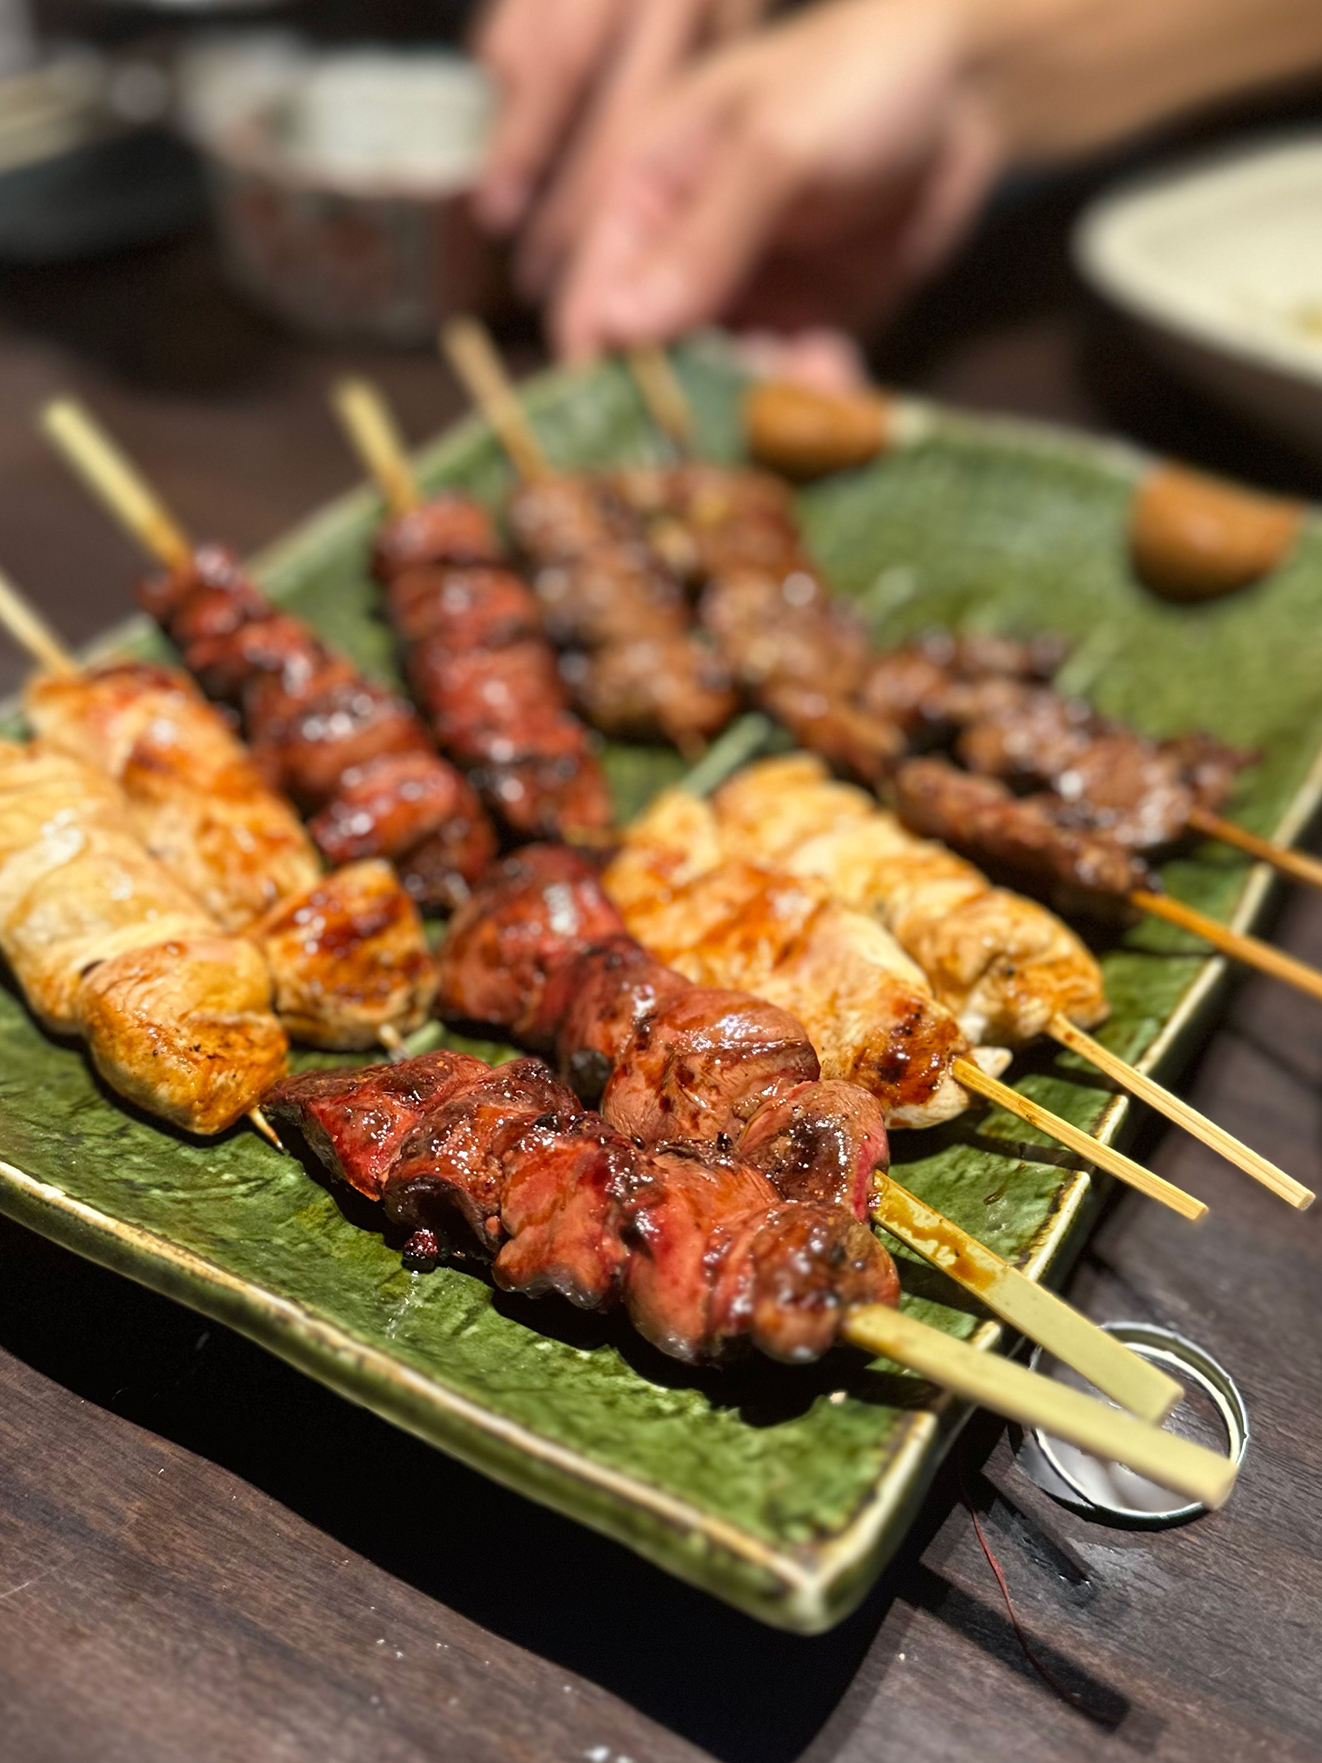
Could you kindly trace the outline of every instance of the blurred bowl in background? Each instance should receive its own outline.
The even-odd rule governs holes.
[[[1084,277],[1139,324],[1148,341],[1177,368],[1240,413],[1322,457],[1322,134],[1312,133],[1256,142],[1122,186],[1085,209],[1074,238],[1075,258]]]
[[[179,68],[180,120],[211,166],[220,231],[229,271],[242,290],[291,324],[325,335],[369,337],[404,345],[431,341],[442,318],[460,309],[490,314],[503,302],[505,285],[500,252],[471,219],[468,197],[483,159],[494,107],[490,83],[474,62],[445,51],[364,49],[318,51],[283,33],[255,33],[209,42],[184,51]]]

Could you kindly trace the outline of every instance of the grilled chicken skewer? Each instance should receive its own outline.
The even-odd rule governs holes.
[[[254,759],[264,775],[308,816],[311,838],[332,866],[377,856],[394,862],[408,891],[421,906],[453,907],[495,850],[495,835],[469,782],[438,755],[414,709],[326,648],[308,626],[275,609],[226,550],[215,545],[194,549],[137,473],[84,409],[69,400],[56,400],[42,414],[43,427],[67,461],[108,510],[166,569],[141,589],[142,602],[180,649],[185,663],[210,696],[232,704],[242,717]]]
[[[403,649],[412,689],[443,752],[469,776],[489,810],[517,838],[596,839],[611,822],[610,794],[584,725],[571,713],[534,596],[507,565],[494,526],[478,502],[452,493],[424,500],[394,421],[378,390],[360,379],[338,385],[333,400],[347,435],[383,490],[391,517],[378,533],[373,555],[374,572],[384,586],[390,618]]]
[[[253,1109],[285,1067],[289,1043],[271,1008],[271,982],[261,953],[249,938],[226,935],[190,894],[134,838],[124,795],[100,771],[41,744],[1,743],[0,748],[0,947],[38,1020],[52,1033],[81,1036],[99,1073],[121,1096],[174,1125],[201,1136],[219,1133]]]
[[[631,938],[586,861],[562,847],[531,846],[497,864],[456,918],[441,953],[441,1013],[452,1018],[497,1024],[521,1044],[553,1056],[562,1075],[622,1133],[646,1144],[675,1139],[728,1144],[767,1175],[786,1198],[832,1201],[865,1220],[869,1215],[980,1298],[1007,1322],[1037,1340],[1135,1412],[1157,1415],[1174,1394],[1169,1378],[1157,1382],[1109,1337],[900,1186],[884,1180],[888,1142],[881,1106],[872,1095],[850,1083],[820,1081],[820,1065],[802,1024],[783,1009],[739,992],[696,986],[649,955]]]
[[[68,754],[104,772],[124,790],[131,830],[227,933],[247,933],[259,946],[270,968],[276,1012],[293,1038],[313,1046],[346,1051],[397,1042],[427,1020],[435,990],[434,968],[417,909],[386,862],[369,858],[324,876],[318,855],[292,808],[269,789],[221,713],[206,702],[187,675],[155,664],[125,661],[81,669],[6,579],[0,574],[0,620],[48,669],[30,680],[23,696],[27,720],[46,748]]]
[[[278,1085],[269,1106],[285,1131],[306,1144],[332,1173],[382,1203],[386,1216],[430,1254],[450,1245],[489,1260],[500,1287],[538,1297],[555,1293],[584,1309],[622,1308],[639,1332],[662,1351],[687,1362],[724,1358],[745,1344],[790,1363],[812,1360],[840,1338],[914,1369],[931,1381],[1023,1424],[1042,1426],[1086,1450],[1117,1460],[1210,1506],[1224,1502],[1236,1477],[1230,1461],[899,1314],[896,1269],[869,1231],[839,1206],[784,1202],[760,1171],[726,1150],[671,1144],[644,1150],[582,1107],[536,1060],[522,1060],[492,1071],[473,1058],[449,1052],[356,1073],[316,1073]]]

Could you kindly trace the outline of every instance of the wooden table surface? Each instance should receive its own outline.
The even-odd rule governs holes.
[[[1139,1151],[1213,1207],[1199,1231],[1127,1194],[1104,1217],[1069,1288],[1093,1316],[1155,1319],[1199,1340],[1231,1369],[1247,1395],[1255,1439],[1235,1497],[1223,1514],[1175,1531],[1135,1533],[1090,1525],[1045,1498],[1017,1468],[1002,1430],[984,1417],[969,1428],[900,1556],[857,1614],[827,1636],[802,1640],[759,1627],[345,1404],[237,1337],[0,1221],[0,1755],[10,1763],[409,1762],[427,1757],[508,1763],[885,1762],[959,1759],[1306,1759],[1322,1755],[1322,1520],[1318,1488],[1322,1461],[1322,1212],[1296,1216],[1179,1132],[1150,1130]],[[209,247],[196,241],[78,269],[0,273],[0,560],[76,642],[127,612],[136,560],[32,436],[26,413],[46,394],[72,387],[102,410],[190,524],[249,548],[267,541],[355,476],[322,403],[331,373],[359,364],[379,375],[419,438],[455,415],[456,395],[433,360],[299,343],[264,325],[225,294]],[[1162,375],[1089,309],[1064,269],[1063,226],[1078,192],[1065,187],[1008,212],[894,338],[884,365],[937,396],[1127,432],[1268,483],[1307,488],[1314,476],[1301,460],[1250,437]],[[1241,985],[1185,1085],[1196,1103],[1311,1186],[1322,1186],[1322,1007],[1259,978]],[[1290,951],[1322,963],[1322,898],[1287,898],[1275,934]],[[969,1514],[976,1507],[1034,1652],[1069,1698],[1043,1679],[1020,1645]],[[0,688],[16,684],[21,666],[2,654]]]

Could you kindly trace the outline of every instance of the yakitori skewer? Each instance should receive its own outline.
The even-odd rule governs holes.
[[[481,327],[468,322],[457,331],[447,331],[445,341],[452,364],[508,449],[512,422],[519,426],[519,446],[525,457],[531,448],[537,449],[537,474],[544,478],[549,468],[491,341]],[[1234,1162],[1296,1206],[1307,1206],[1313,1199],[1311,1192],[1206,1121],[1205,1141],[1228,1156],[1235,1146]],[[1108,1147],[1100,1147],[1101,1155],[1093,1159],[1104,1168],[1189,1217],[1202,1216],[1202,1204]],[[1192,1131],[1202,1117],[1141,1074],[1133,1073],[1136,1083],[1128,1086]],[[1053,1126],[1044,1126],[1041,1111],[1004,1085],[998,1085],[997,1101],[1011,1113],[1065,1140]],[[958,1082],[968,1077],[967,1087],[985,1096],[988,1075],[967,1061],[951,1070]],[[1077,1052],[1086,1038],[1064,1016],[1060,1024],[1072,1037]],[[1109,1075],[1116,1077],[1123,1064],[1099,1047]],[[676,383],[670,395],[683,397]],[[499,393],[487,403],[499,381]],[[1062,1122],[1070,1134],[1077,1131]]]
[[[1051,1350],[1133,1411],[1154,1415],[1171,1394],[1101,1331],[889,1177],[885,1111],[877,1097],[853,1082],[826,1081],[804,1025],[784,1009],[744,993],[696,985],[652,956],[632,938],[589,863],[565,847],[535,844],[497,863],[456,918],[439,956],[441,1015],[489,1023],[529,1049],[552,1058],[565,1078],[630,1140],[646,1143],[682,1141],[726,1147],[764,1172],[786,1200],[827,1199],[883,1226],[1029,1337],[1058,1343]]]
[[[67,399],[54,401],[43,413],[42,426],[80,478],[118,521],[167,569],[141,585],[142,601],[180,649],[185,664],[210,694],[240,711],[248,739],[264,770],[307,816],[310,835],[332,866],[370,857],[390,860],[419,906],[453,907],[496,848],[496,835],[470,782],[440,756],[414,707],[322,643],[311,627],[274,607],[230,552],[216,545],[191,548],[185,535],[122,453],[84,408]]]
[[[595,844],[603,836],[612,816],[609,788],[588,729],[574,714],[531,587],[511,568],[493,521],[479,501],[452,490],[423,498],[393,418],[376,388],[361,379],[338,385],[332,399],[349,439],[383,489],[390,514],[376,535],[372,559],[415,698],[444,754],[467,774],[495,819],[514,840],[548,837]]]
[[[292,807],[268,788],[220,711],[209,705],[188,676],[175,669],[129,660],[81,668],[14,586],[0,572],[0,625],[43,666],[24,691],[24,714],[42,745],[97,767],[124,789],[134,834],[229,934],[245,934],[259,947],[270,968],[275,1009],[293,1039],[332,1050],[359,1050],[378,1043],[392,1050],[427,1020],[436,983],[419,911],[387,864],[375,859],[350,864],[328,875]]]
[[[278,1085],[269,1102],[279,1125],[314,1151],[332,1175],[374,1200],[409,1239],[411,1256],[430,1263],[450,1244],[489,1260],[498,1286],[537,1297],[557,1295],[586,1310],[622,1309],[653,1346],[688,1363],[722,1359],[750,1343],[776,1360],[807,1363],[843,1340],[914,1370],[938,1386],[1129,1467],[1210,1506],[1224,1502],[1236,1475],[1230,1460],[898,1314],[899,1284],[891,1259],[861,1221],[830,1201],[785,1201],[758,1167],[724,1148],[640,1144],[588,1111],[537,1062],[523,1059],[493,1071],[471,1056],[439,1051],[395,1069],[312,1073]]]

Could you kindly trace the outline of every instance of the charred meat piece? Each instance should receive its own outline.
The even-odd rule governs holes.
[[[1068,804],[1070,822],[1104,832],[1129,850],[1152,851],[1174,842],[1185,832],[1194,805],[1218,805],[1251,755],[1234,751],[1206,734],[1165,742],[1148,739],[1098,715],[1081,701],[1062,698],[1045,688],[1020,688],[1019,697],[976,715],[961,732],[958,754],[976,773],[1048,786]]]
[[[608,481],[600,475],[562,473],[522,484],[511,494],[506,511],[509,526],[519,551],[536,563],[571,560],[629,533],[634,525],[630,513]]]
[[[502,547],[489,513],[472,498],[457,494],[439,494],[426,499],[414,508],[385,522],[374,537],[371,568],[379,581],[389,582],[406,570],[440,564],[474,565],[497,564],[502,558]]]
[[[380,1194],[388,1218],[411,1236],[424,1231],[435,1242],[492,1254],[504,1238],[500,1217],[505,1184],[505,1156],[530,1125],[549,1116],[569,1117],[579,1113],[577,1101],[538,1059],[519,1059],[488,1072],[479,1082],[426,1111],[400,1145]]]
[[[746,566],[731,570],[711,580],[700,601],[700,617],[741,685],[754,692],[770,684],[791,681],[837,697],[849,696],[860,682],[871,649],[867,633],[856,612],[838,596],[831,595],[811,567],[801,562],[782,575]]]
[[[409,681],[440,748],[469,775],[488,806],[517,838],[573,838],[600,833],[611,821],[609,792],[586,730],[571,712],[534,595],[515,574],[495,565],[495,540],[485,511],[454,496],[420,508],[385,528],[377,547],[376,570],[386,579],[390,619],[404,647]]]
[[[422,903],[445,905],[461,895],[494,850],[494,837],[469,786],[433,750],[421,721],[409,706],[327,649],[307,626],[275,610],[244,574],[232,555],[213,545],[195,552],[188,566],[151,579],[141,588],[141,600],[183,652],[184,661],[209,694],[239,707],[256,762],[269,782],[292,796],[313,819],[313,837],[329,834],[336,849],[322,848],[332,862],[341,861],[345,838],[355,841],[353,855],[395,858],[412,895]],[[438,824],[439,803],[448,798],[464,823],[452,833]],[[349,808],[338,799],[347,773],[360,798]],[[375,840],[376,829],[388,826],[395,839],[389,846]],[[363,807],[364,775],[372,775],[370,812]],[[403,760],[402,773],[392,776],[385,762]],[[388,809],[381,795],[395,791]]]
[[[802,1025],[784,1009],[741,992],[693,986],[643,1019],[617,1063],[601,1099],[601,1113],[622,1132],[651,1144],[670,1137],[701,1142],[737,1136],[763,1105],[820,1076],[818,1058]]]
[[[309,831],[328,862],[339,866],[377,853],[395,862],[405,887],[420,906],[452,909],[468,897],[469,881],[481,873],[496,851],[496,837],[473,788],[453,767],[438,763],[431,752],[381,755],[368,765],[351,767],[343,776],[334,797],[309,821]]]
[[[999,780],[971,775],[936,757],[910,760],[897,767],[892,779],[895,808],[904,825],[923,836],[937,839],[1028,886],[1083,909],[1109,916],[1133,889],[1152,885],[1148,870],[1132,853],[1103,834],[1069,825],[1062,799],[1043,794],[1018,799]]]
[[[736,1146],[740,1157],[764,1173],[784,1199],[836,1205],[866,1223],[876,1186],[888,1168],[888,1139],[882,1106],[876,1098],[858,1086],[837,1080],[808,1083],[784,1094],[760,1109],[745,1129]]]
[[[660,638],[683,633],[689,619],[683,594],[673,577],[658,567],[651,555],[637,543],[616,542],[573,558],[542,565],[533,574],[532,587],[544,618],[547,635],[557,647],[591,650],[613,642],[645,637]]]
[[[543,993],[553,972],[589,948],[625,934],[623,919],[607,898],[591,865],[571,849],[552,845],[530,845],[490,866],[468,904],[455,915],[437,960],[440,978],[437,1007],[443,1016],[504,1026],[523,1042],[542,1050],[552,1044],[556,1024],[546,1022],[542,1011]]]
[[[590,654],[566,655],[560,669],[577,707],[592,724],[617,739],[665,739],[687,754],[696,752],[731,720],[739,703],[731,687],[728,670],[719,655],[683,631],[669,636],[627,639],[609,643]]]
[[[836,771],[875,790],[883,784],[894,762],[905,750],[905,737],[896,723],[858,707],[844,697],[786,680],[767,685],[759,694],[759,703],[784,726],[798,744],[821,757]]]
[[[303,1141],[329,1172],[372,1199],[380,1199],[386,1177],[400,1148],[421,1117],[486,1080],[491,1068],[473,1056],[443,1049],[397,1064],[381,1064],[364,1068],[316,1070],[278,1083],[263,1099],[264,1113],[284,1139]]]
[[[627,935],[616,935],[556,970],[542,995],[541,1020],[528,1029],[530,1041],[547,1045],[554,1036],[558,1070],[578,1095],[588,1103],[596,1102],[639,1025],[658,1009],[691,989],[691,982],[664,965]]]

